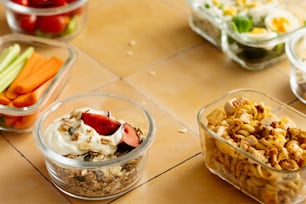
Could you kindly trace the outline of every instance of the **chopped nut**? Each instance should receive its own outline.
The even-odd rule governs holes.
[[[72,141],[77,141],[79,137],[79,133],[76,133],[72,135],[71,138]]]
[[[93,148],[92,144],[85,142],[83,142],[79,144],[79,149],[83,151],[87,151],[92,149]]]
[[[70,127],[69,125],[63,124],[60,126],[59,125],[59,130],[66,131],[68,131]]]
[[[68,130],[68,131],[70,135],[74,135],[74,134],[76,130],[76,128],[72,127],[71,126]]]
[[[101,138],[100,142],[102,143],[100,144],[109,144],[110,142],[111,141],[105,138]]]
[[[132,40],[129,42],[129,46],[135,46],[136,45],[136,41],[134,40]]]
[[[148,73],[152,76],[155,76],[156,74],[156,72],[155,71],[151,71]]]
[[[184,127],[183,127],[179,129],[179,132],[182,133],[186,133],[187,131],[188,130]]]

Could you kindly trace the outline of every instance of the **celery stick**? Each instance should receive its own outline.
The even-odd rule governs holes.
[[[18,64],[16,64],[14,65],[14,69],[9,72],[3,77],[5,78],[1,78],[0,87],[0,93],[4,91],[13,81],[17,76],[23,67],[26,60],[24,60],[24,61]]]
[[[7,55],[12,49],[11,45],[10,47],[5,48],[1,53],[0,58],[0,62],[4,60]]]
[[[4,71],[0,73],[0,80],[1,78],[0,85],[0,93],[6,89],[17,76],[23,67],[23,66],[26,61],[31,55],[33,53],[34,49],[33,47],[28,47],[25,51],[14,60]]]
[[[3,57],[3,59],[1,59],[0,64],[0,73],[6,69],[16,58],[19,54],[21,50],[20,45],[18,44],[13,44],[15,45],[11,45],[8,49],[8,51]]]
[[[28,47],[25,51],[18,56],[9,66],[7,69],[12,68],[10,67],[14,67],[15,64],[19,64],[21,61],[25,60],[30,57],[34,50],[34,47]],[[1,72],[0,75],[1,77]]]

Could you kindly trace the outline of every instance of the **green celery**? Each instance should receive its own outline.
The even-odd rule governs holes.
[[[21,49],[19,44],[15,43],[15,44],[10,46],[4,50],[0,57],[0,73],[7,69],[10,64],[15,60],[20,53]]]
[[[4,91],[13,81],[17,76],[23,67],[26,60],[24,60],[24,61],[20,63],[15,65],[13,70],[10,70],[6,75],[1,78],[0,87],[0,93]]]
[[[12,82],[17,76],[22,69],[26,60],[30,57],[34,50],[34,48],[32,47],[28,47],[25,51],[16,58],[4,71],[0,73],[0,80],[1,78],[0,85],[0,93],[4,91]]]

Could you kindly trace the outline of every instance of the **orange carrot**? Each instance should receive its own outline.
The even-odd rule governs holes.
[[[16,78],[11,84],[8,88],[5,94],[6,97],[10,99],[15,99],[18,95],[16,92],[16,88],[18,85],[22,83],[33,74],[35,74],[37,68],[41,66],[42,64],[46,62],[46,58],[36,52],[33,52],[31,56],[28,59],[25,64],[21,71]]]
[[[5,92],[1,92],[3,93],[0,93],[0,104],[4,105],[8,105],[11,101],[10,99],[5,96]]]
[[[13,126],[16,121],[17,121],[19,117],[22,117],[20,116],[5,116],[4,119],[5,124],[8,128],[9,127]]]
[[[13,100],[12,103],[13,106],[19,108],[33,105],[34,104],[39,100],[41,96],[47,88],[49,85],[52,79],[49,79],[49,80],[31,92],[30,92],[26,94],[20,95]]]
[[[30,92],[34,90],[45,82],[47,81],[55,75],[65,62],[57,57],[54,56],[48,59],[47,59],[45,63],[39,67],[37,68],[36,73],[31,75],[25,80],[16,87],[16,93],[19,94],[25,94]]]
[[[30,127],[34,122],[36,118],[38,113],[34,113],[29,115],[23,116],[18,118],[13,125],[14,128],[17,129],[22,129]]]

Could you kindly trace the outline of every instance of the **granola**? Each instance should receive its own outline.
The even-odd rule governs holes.
[[[115,159],[132,151],[141,144],[144,138],[141,130],[123,121],[119,121],[114,118],[109,111],[98,111],[87,108],[81,108],[74,111],[57,119],[46,129],[45,140],[50,149],[64,157],[82,162],[96,162],[97,166],[87,166],[81,167],[63,166],[48,160],[47,162],[50,172],[56,185],[65,191],[76,196],[95,198],[111,196],[125,191],[132,185],[138,181],[142,173],[144,158],[142,154],[129,160],[113,165],[101,165],[101,161],[105,161]]]

